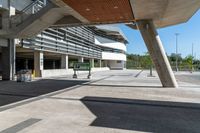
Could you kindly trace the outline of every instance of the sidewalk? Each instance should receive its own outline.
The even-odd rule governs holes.
[[[140,70],[126,70],[124,71],[114,71],[98,72],[93,74],[93,79],[89,81],[84,81],[84,79],[71,80],[69,77],[61,77],[53,79],[40,83],[34,82],[36,83],[30,85],[25,84],[23,90],[18,93],[20,94],[29,87],[38,88],[29,93],[37,92],[40,89],[52,89],[51,93],[39,95],[25,101],[21,101],[16,104],[7,105],[0,108],[0,133],[14,133],[19,131],[19,133],[97,133],[111,133],[154,132],[158,133],[173,132],[200,132],[200,92],[200,88],[190,86],[190,81],[182,81],[181,74],[178,79],[180,86],[178,89],[172,88],[162,88],[159,80],[156,74],[154,73],[156,77],[147,77],[149,71],[144,71],[140,73]],[[0,82],[0,87],[3,84],[6,91],[10,88],[5,86],[19,86],[15,84],[6,84]],[[192,85],[200,86],[197,83]],[[81,82],[80,84],[76,84],[76,82]],[[81,78],[85,78],[83,74]],[[71,87],[70,84],[74,84]],[[140,74],[136,76],[139,72]]]

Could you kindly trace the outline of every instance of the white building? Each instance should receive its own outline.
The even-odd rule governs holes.
[[[98,30],[97,31],[101,30],[104,31],[103,35],[99,34],[96,34],[95,37],[95,44],[101,47],[102,49],[102,59],[105,64],[105,66],[109,67],[111,69],[122,69],[126,68],[126,45],[127,43],[126,38],[122,32],[118,27],[109,25],[107,26],[97,26]]]
[[[113,69],[124,69],[126,61],[126,44],[127,42],[124,36],[119,29],[110,25],[111,26],[100,26],[96,27],[92,26],[88,27],[83,26],[79,27],[57,28],[49,28],[43,31],[35,37],[27,39],[22,39],[19,44],[16,45],[16,72],[25,69],[32,70],[36,77],[43,77],[56,76],[68,74],[72,74],[74,70],[72,70],[74,62],[90,62],[92,67],[92,71],[97,71]],[[0,71],[2,70],[1,63],[1,50],[0,53]]]
[[[28,0],[24,1],[20,0],[0,0],[0,9],[2,10],[1,17],[3,23],[0,24],[1,33],[7,35],[14,39],[9,40],[9,39],[0,38],[0,76],[2,72],[3,79],[8,80],[14,77],[14,76],[19,70],[26,69],[32,70],[36,77],[56,76],[73,72],[72,69],[74,62],[90,62],[94,70],[117,69],[124,69],[126,60],[126,39],[119,29],[110,25],[108,26],[86,27],[88,26],[70,27],[62,26],[62,24],[59,25],[60,28],[55,28],[60,22],[64,22],[74,20],[74,18],[69,18],[62,20],[62,15],[59,13],[63,11],[55,12],[57,7],[52,2],[45,0]],[[20,38],[18,43],[14,38]],[[13,56],[8,56],[11,52]],[[53,27],[49,28],[48,27],[53,25]],[[9,31],[9,33],[5,32],[2,31]]]

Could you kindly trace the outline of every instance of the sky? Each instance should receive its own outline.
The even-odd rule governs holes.
[[[195,13],[195,14],[188,22],[181,24],[164,28],[158,29],[158,32],[166,52],[169,55],[176,52],[176,38],[175,33],[179,33],[178,40],[178,53],[180,53],[182,57],[185,57],[192,54],[192,44],[193,42],[194,56],[196,59],[200,59],[200,9],[199,11]],[[145,54],[147,51],[146,47],[142,38],[138,30],[134,30],[128,27],[123,24],[120,24],[119,26],[124,33],[127,38],[129,42],[129,44],[127,46],[127,53],[132,54],[130,53],[137,54]]]

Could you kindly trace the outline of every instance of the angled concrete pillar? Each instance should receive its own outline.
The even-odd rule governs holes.
[[[152,20],[139,20],[141,21],[137,21],[137,25],[144,40],[150,55],[153,62],[154,62],[155,66],[163,87],[178,87],[175,77],[172,70],[165,52],[161,41],[159,36],[154,25]]]
[[[84,58],[83,57],[79,57],[78,60],[78,62],[82,62],[83,63],[84,62]]]
[[[42,51],[34,51],[34,63],[35,77],[41,77],[42,75],[41,76],[41,71],[44,69],[43,64],[44,66],[43,62],[44,64],[44,56]]]
[[[7,42],[8,46],[7,44],[7,47],[2,47],[2,80],[14,80],[15,74],[15,68],[16,52],[16,48],[14,39],[6,39],[5,42]]]
[[[63,54],[62,56],[61,54],[61,69],[68,69],[68,55]]]

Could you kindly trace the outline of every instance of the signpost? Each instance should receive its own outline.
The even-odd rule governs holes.
[[[89,80],[91,77],[91,68],[90,63],[83,63],[79,62],[74,64],[74,69],[73,67],[74,73],[73,78],[77,78],[77,71],[89,71],[89,73],[87,77]]]

